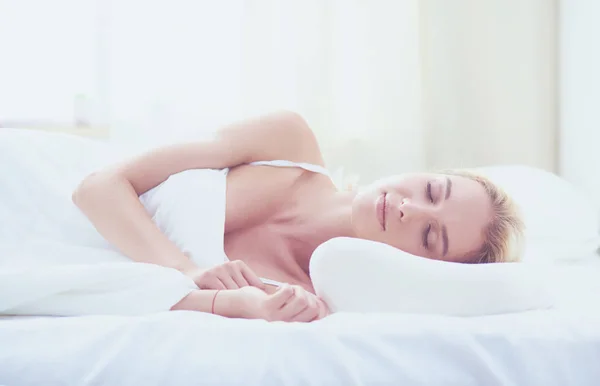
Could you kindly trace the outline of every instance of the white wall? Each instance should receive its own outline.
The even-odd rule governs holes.
[[[392,91],[399,84],[404,95],[418,97],[421,104],[408,105],[405,100],[388,98],[387,104],[396,103],[397,116],[407,116],[407,112],[418,111],[422,118],[411,132],[407,129],[412,122],[406,118],[400,121],[394,137],[388,129],[380,131],[385,137],[369,143],[362,137],[342,153],[347,157],[341,162],[360,174],[362,183],[378,173],[384,175],[419,168],[424,165],[426,169],[485,166],[499,164],[524,164],[555,172],[558,164],[557,149],[557,2],[550,0],[487,0],[483,1],[461,0],[418,0],[418,24],[411,26],[406,13],[412,9],[406,6],[393,16],[403,15],[401,22],[411,28],[392,31],[403,33],[403,51],[407,57],[415,47],[419,53],[418,63],[396,61],[391,63],[401,70],[402,78],[390,71],[382,75],[400,82],[387,86]],[[369,110],[374,102],[360,102],[352,106],[366,114],[349,113],[342,127],[344,131],[351,127],[369,127],[369,119],[377,110]],[[404,157],[387,156],[394,145]],[[381,102],[375,98],[385,93],[374,93],[363,99]],[[392,41],[384,40],[391,47],[398,47],[397,34]],[[343,68],[357,61],[347,55]],[[408,38],[415,27],[419,29],[414,40]],[[373,154],[367,164],[360,154]],[[419,78],[417,82],[407,82],[407,75]],[[382,118],[375,127],[387,127]],[[366,56],[360,51],[355,51],[357,59]],[[373,49],[367,59],[373,62]],[[413,93],[405,92],[411,88],[418,90]],[[352,86],[351,78],[343,81]],[[391,114],[381,114],[388,120]],[[366,85],[361,90],[371,91]],[[377,138],[371,133],[369,139]]]
[[[600,207],[600,0],[562,0],[560,6],[560,33],[559,37],[560,51],[560,150],[559,171],[561,175],[581,188],[589,194],[598,207]]]
[[[95,95],[98,87],[96,42],[97,18],[95,12],[97,0],[0,0],[0,121],[40,121],[57,124],[72,123],[82,94],[89,98]],[[91,104],[97,101],[89,100]]]
[[[524,164],[552,171],[556,170],[556,134],[557,130],[556,107],[556,2],[547,0],[490,0],[480,1],[458,0],[426,0],[422,15],[422,30],[427,132],[428,164],[435,168],[484,166],[496,164]]]

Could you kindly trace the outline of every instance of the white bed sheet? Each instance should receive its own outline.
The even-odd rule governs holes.
[[[0,384],[9,385],[251,385],[487,385],[597,386],[600,382],[600,306],[596,300],[600,270],[599,264],[556,269],[554,278],[559,296],[558,309],[473,318],[380,314],[336,314],[312,324],[269,323],[257,320],[234,320],[192,312],[168,312],[142,317],[95,316],[63,318],[24,318],[0,320]]]

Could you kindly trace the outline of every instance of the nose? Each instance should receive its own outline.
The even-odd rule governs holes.
[[[404,222],[416,220],[425,218],[430,216],[429,210],[426,206],[403,197],[398,208],[400,220]]]

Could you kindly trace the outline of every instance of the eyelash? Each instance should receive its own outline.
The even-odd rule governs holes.
[[[431,224],[428,224],[423,233],[423,238],[422,242],[423,246],[425,249],[429,249],[428,241],[430,230],[431,232]]]
[[[431,187],[431,183],[429,182],[427,182],[426,192],[427,198],[431,201],[429,202],[434,203],[434,201],[432,196]]]
[[[428,224],[423,233],[423,237],[422,242],[423,246],[426,250],[429,249],[428,241],[430,230],[431,232],[431,224]],[[434,201],[432,194],[432,189],[431,182],[427,182],[426,189],[426,196],[432,204]]]

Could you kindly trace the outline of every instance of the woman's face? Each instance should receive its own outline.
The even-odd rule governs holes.
[[[464,177],[439,174],[418,173],[395,176],[379,180],[359,192],[354,199],[352,210],[352,221],[357,237],[374,241],[382,242],[414,255],[445,261],[463,262],[465,256],[478,250],[484,244],[483,231],[492,218],[491,202],[484,188],[477,182]]]

